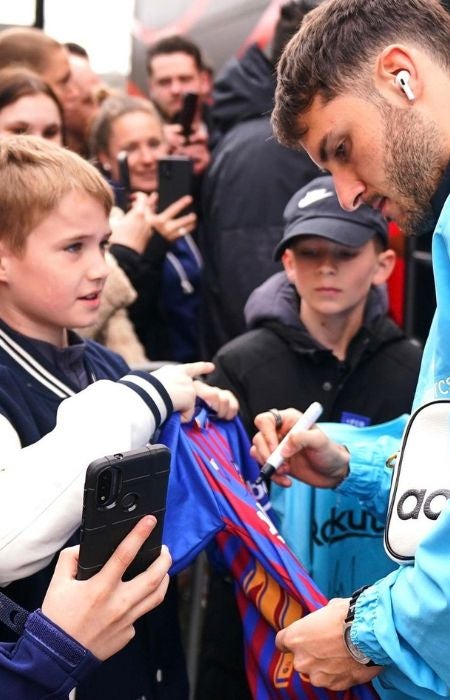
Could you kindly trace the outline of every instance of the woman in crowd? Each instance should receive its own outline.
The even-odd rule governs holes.
[[[12,67],[0,70],[0,134],[6,135],[31,134],[50,140],[62,145],[63,141],[63,118],[61,106],[51,87],[38,76],[28,69],[21,67]]]
[[[109,98],[103,103],[91,133],[91,152],[116,191],[118,204],[125,208],[124,195],[128,195],[121,180],[118,156],[125,153],[128,167],[131,210],[142,223],[141,229],[136,225],[132,234],[124,216],[122,230],[119,222],[113,222],[112,252],[128,275],[138,294],[137,300],[130,309],[130,316],[148,357],[154,360],[190,361],[198,357],[198,334],[197,330],[201,269],[200,255],[191,233],[196,225],[196,214],[182,212],[192,201],[189,195],[181,198],[161,212],[157,213],[158,161],[169,153],[161,121],[152,103],[144,99],[122,95]]]

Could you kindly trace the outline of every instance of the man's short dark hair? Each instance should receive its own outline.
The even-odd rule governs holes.
[[[324,0],[289,0],[281,6],[279,18],[275,27],[270,56],[271,62],[276,65],[286,44],[298,30],[305,15]]]
[[[64,46],[65,46],[69,53],[73,55],[88,59],[89,61],[89,55],[85,48],[79,44],[75,42],[65,42]]]
[[[185,53],[192,57],[196,66],[200,72],[203,68],[203,61],[200,49],[195,43],[183,36],[177,35],[165,38],[149,46],[147,53],[147,70],[150,76],[151,72],[151,60],[158,55],[164,54],[181,53]]]
[[[317,95],[326,103],[350,89],[354,95],[366,96],[375,95],[375,89],[368,76],[372,64],[380,50],[389,43],[414,42],[445,70],[450,71],[450,16],[437,0],[329,0],[310,12],[304,20],[300,29],[285,48],[278,65],[278,81],[272,118],[275,134],[281,143],[295,147],[306,132],[299,119],[309,108]]]

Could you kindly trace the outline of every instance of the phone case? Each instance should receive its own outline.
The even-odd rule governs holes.
[[[141,548],[131,566],[127,569],[124,579],[129,579],[146,569],[149,565],[160,553],[165,512],[167,488],[170,466],[170,451],[163,445],[148,445],[143,448],[109,456],[96,460],[90,464],[87,470],[85,482],[80,548],[77,578],[83,580],[88,579],[101,569],[118,545],[143,515],[152,514],[157,518],[157,525]]]
[[[183,156],[169,156],[158,161],[158,172],[159,186],[158,209],[159,212],[163,211],[171,204],[183,196],[192,194],[192,178],[193,174],[192,161],[190,158]],[[177,215],[181,216],[193,210],[191,205]]]
[[[130,204],[130,200],[131,186],[129,169],[128,164],[128,153],[125,151],[121,151],[117,157],[117,162],[119,173],[119,180],[118,185],[116,188],[116,204],[124,211],[128,211]]]
[[[120,183],[125,190],[128,194],[131,190],[131,186],[129,169],[128,162],[128,153],[125,151],[121,151],[117,157],[117,161],[119,172],[119,177]]]

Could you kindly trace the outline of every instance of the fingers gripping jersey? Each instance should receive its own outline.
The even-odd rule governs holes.
[[[370,686],[357,686],[345,692],[334,692],[314,687],[294,670],[292,655],[279,652],[274,645],[276,632],[300,617],[324,605],[326,600],[278,532],[271,518],[271,509],[265,490],[254,485],[259,472],[258,466],[249,456],[249,444],[247,436],[239,421],[223,422],[212,416],[202,407],[191,423],[181,425],[178,416],[173,416],[167,423],[158,439],[172,450],[172,458],[164,536],[174,561],[174,572],[182,569],[215,537],[224,559],[235,580],[236,593],[244,630],[248,682],[255,700],[296,700],[303,699],[370,700],[378,696]]]

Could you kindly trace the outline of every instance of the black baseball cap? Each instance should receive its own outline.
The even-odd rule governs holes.
[[[295,238],[305,235],[312,235],[319,236],[349,247],[360,247],[377,234],[387,248],[388,242],[388,233],[387,222],[380,212],[367,205],[363,204],[353,211],[344,210],[339,203],[331,176],[323,176],[312,181],[295,193],[289,201],[283,213],[285,225],[283,237],[274,251],[274,259],[279,260],[284,250],[290,246]]]

